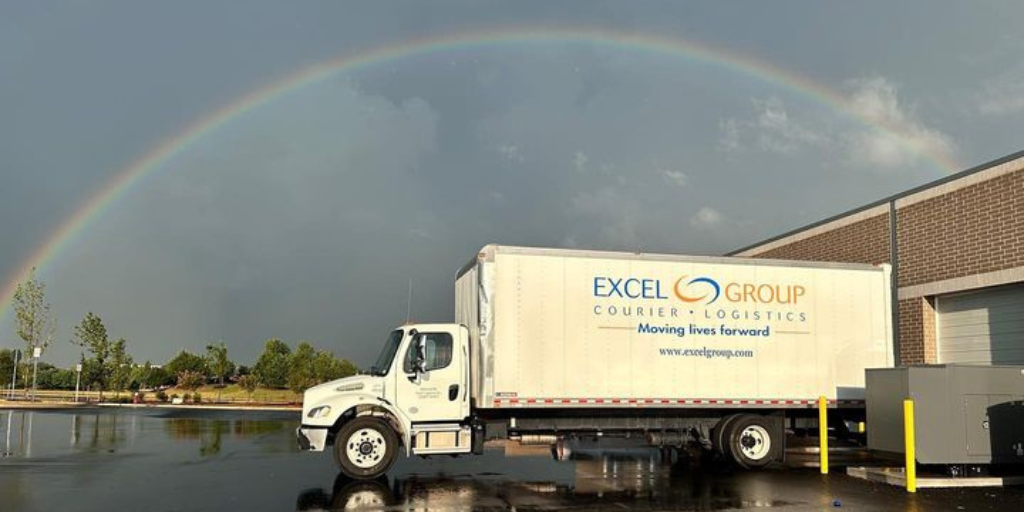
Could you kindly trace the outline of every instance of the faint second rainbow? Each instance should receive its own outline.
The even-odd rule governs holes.
[[[33,267],[44,268],[73,242],[78,234],[102,214],[114,201],[142,179],[210,133],[250,111],[294,90],[342,72],[369,65],[438,51],[511,44],[579,43],[674,56],[718,67],[790,90],[805,98],[841,112],[858,122],[880,132],[896,136],[898,140],[909,141],[910,137],[897,127],[878,119],[869,118],[851,109],[843,95],[805,77],[744,55],[689,40],[652,34],[597,28],[532,28],[512,27],[435,35],[374,47],[308,66],[270,84],[256,89],[196,120],[176,135],[165,140],[128,165],[54,230],[8,279],[0,295],[0,319],[9,312],[15,288]],[[906,142],[902,144],[946,172],[957,171],[957,165],[948,153],[929,153]]]

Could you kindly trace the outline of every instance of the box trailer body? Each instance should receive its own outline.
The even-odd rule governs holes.
[[[480,452],[484,436],[512,437],[531,442],[556,442],[579,435],[644,435],[653,445],[712,449],[746,467],[759,467],[783,456],[783,418],[809,413],[821,395],[831,407],[863,417],[866,368],[893,366],[889,266],[531,248],[488,245],[456,274],[455,323],[405,325],[393,331],[371,373],[313,387],[303,397],[303,422],[297,433],[301,447],[318,452],[333,444],[342,471],[355,478],[374,477],[388,468],[399,445],[410,455],[468,454]]]
[[[474,408],[585,407],[732,405],[806,405],[825,395],[830,401],[864,401],[864,369],[893,366],[888,267],[861,265],[560,250],[488,246],[461,271],[456,283],[456,322],[469,328],[471,344],[471,387]]]

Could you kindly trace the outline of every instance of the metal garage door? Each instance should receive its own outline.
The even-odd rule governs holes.
[[[992,289],[940,297],[937,300],[937,317],[938,358],[940,363],[958,362],[984,364],[1024,364],[1024,285],[1014,285]]]

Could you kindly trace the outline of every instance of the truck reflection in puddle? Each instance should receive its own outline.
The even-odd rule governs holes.
[[[602,508],[626,508],[633,510],[683,509],[688,510],[715,510],[781,506],[794,503],[776,500],[770,473],[737,473],[724,469],[704,468],[698,471],[685,461],[668,461],[660,451],[623,444],[600,448],[590,443],[572,443],[562,464],[573,464],[573,476],[567,480],[530,480],[493,474],[483,475],[409,474],[390,478],[383,476],[373,480],[354,480],[339,473],[331,489],[311,489],[299,494],[296,505],[299,511],[328,510],[370,510],[398,505],[415,510],[467,510],[523,508],[538,509],[573,508],[590,510]],[[485,456],[506,457],[551,457],[553,448],[548,446],[526,446],[510,442],[503,449],[492,447]]]

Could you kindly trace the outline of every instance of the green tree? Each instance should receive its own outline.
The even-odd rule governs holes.
[[[224,387],[225,379],[234,373],[235,367],[234,363],[228,359],[228,350],[226,346],[222,341],[217,344],[206,346],[207,356],[207,366],[212,377],[218,380],[217,401],[220,401],[222,388]]]
[[[258,386],[258,382],[255,376],[248,374],[240,376],[237,380],[238,385],[246,392],[248,401],[251,401],[253,393],[255,392]]]
[[[0,349],[0,388],[5,389],[10,386],[14,367],[15,351],[11,349]]]
[[[206,358],[190,352],[186,350],[183,350],[168,362],[164,367],[170,375],[176,376],[185,371],[190,371],[199,373],[205,376],[209,375],[209,370]]]
[[[109,388],[111,376],[111,346],[106,328],[101,318],[89,311],[79,325],[75,327],[75,338],[73,343],[85,348],[92,356],[88,358],[83,357],[83,380],[90,388],[99,390],[101,398],[103,391]]]
[[[76,378],[75,371],[68,369],[58,368],[46,363],[39,363],[38,386],[43,389],[68,390],[74,389]]]
[[[267,341],[264,349],[253,368],[253,374],[262,386],[273,388],[285,388],[288,383],[291,350],[284,342],[275,338]]]
[[[13,305],[18,335],[25,343],[26,349],[23,356],[27,359],[33,356],[35,347],[44,351],[52,341],[55,333],[55,322],[51,309],[51,305],[45,301],[45,285],[36,278],[36,269],[32,268],[26,281],[18,284],[13,297]],[[21,372],[25,377],[24,381],[26,390],[31,382],[31,377],[28,371]]]
[[[134,367],[132,371],[130,387],[136,389],[153,388],[174,383],[174,381],[163,368],[154,366],[147,360],[143,365]]]
[[[131,381],[131,377],[133,370],[133,358],[127,353],[126,341],[122,338],[111,344],[110,355],[110,387],[114,390],[119,392],[128,388]]]
[[[101,395],[104,390],[103,383],[105,372],[104,365],[100,364],[95,358],[85,358],[83,354],[80,361],[83,368],[81,374],[81,384],[84,389],[100,391]]]
[[[358,373],[355,365],[346,359],[337,359],[331,352],[324,350],[318,350],[313,361],[313,371],[314,377],[317,383],[326,382],[350,376]]]
[[[310,387],[316,384],[316,378],[314,364],[316,356],[314,348],[307,342],[300,342],[297,346],[289,361],[288,380],[288,386],[293,392],[297,394],[301,393]]]

